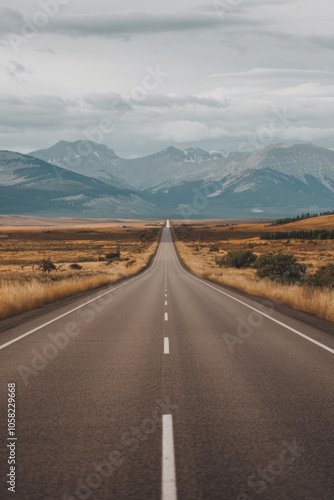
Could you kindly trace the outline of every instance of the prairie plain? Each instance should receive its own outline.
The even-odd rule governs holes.
[[[134,221],[103,223],[98,222],[89,226],[81,224],[71,227],[55,219],[54,224],[59,227],[41,227],[32,225],[4,226],[0,227],[0,320],[27,310],[33,309],[58,299],[84,291],[115,282],[139,272],[147,266],[156,249],[163,224],[159,222]]]
[[[275,239],[265,239],[269,234],[277,232],[310,231],[323,230],[332,231],[334,227],[334,215],[327,215],[308,219],[283,225],[275,225],[271,222],[261,223],[222,223],[210,221],[197,222],[193,225],[185,224],[181,221],[173,221],[173,230],[176,246],[181,257],[186,266],[194,273],[198,275],[226,285],[240,289],[250,294],[261,296],[313,314],[329,320],[334,321],[334,292],[332,287],[324,287],[304,286],[300,284],[282,284],[266,279],[258,279],[254,266],[249,266],[239,269],[232,267],[221,267],[216,263],[230,252],[237,252],[249,250],[257,256],[265,254],[292,254],[296,259],[298,263],[306,265],[306,275],[311,277],[323,266],[334,265],[334,239],[299,239],[295,238]]]

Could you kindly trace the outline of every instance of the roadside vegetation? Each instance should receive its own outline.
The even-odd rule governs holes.
[[[269,231],[269,225],[260,224],[256,225],[230,226],[207,225],[188,226],[182,224],[173,226],[173,230],[177,248],[184,263],[194,274],[244,291],[251,294],[263,297],[318,316],[334,322],[334,241],[328,239],[315,241],[294,239],[264,240],[261,236],[264,231]],[[313,219],[320,224],[319,232],[321,229],[321,218]]]
[[[100,229],[26,230],[7,230],[0,233],[0,320],[13,316],[21,312],[37,308],[53,301],[113,283],[142,271],[147,266],[156,250],[161,231],[161,227],[147,227],[131,229],[113,228]]]

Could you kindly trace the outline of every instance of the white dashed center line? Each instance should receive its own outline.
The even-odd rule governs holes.
[[[168,321],[168,313],[165,313],[164,317],[165,321]]]
[[[166,307],[168,304],[168,302],[166,300],[165,303]]]
[[[174,448],[173,425],[173,420],[172,415],[163,415],[162,428],[162,500],[177,500],[176,482],[175,463]]]
[[[164,354],[168,354],[170,353],[169,348],[169,339],[170,338],[166,337],[164,339]]]

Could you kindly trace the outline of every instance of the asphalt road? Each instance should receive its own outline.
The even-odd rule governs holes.
[[[209,500],[286,499],[332,500],[334,496],[334,345],[333,324],[226,288],[194,277],[181,266],[175,252],[169,229],[165,227],[157,255],[150,268],[141,275],[118,285],[54,304],[0,323],[1,429],[1,498],[34,499],[117,499]],[[15,383],[16,441],[7,435],[7,383]],[[7,490],[9,466],[6,459],[15,454],[15,494]]]

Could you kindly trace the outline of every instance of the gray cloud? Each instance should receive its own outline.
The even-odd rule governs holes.
[[[281,141],[315,140],[318,144],[328,146],[332,143],[332,123],[334,86],[314,84],[299,84],[274,90],[270,89],[255,94],[244,89],[239,91],[235,89],[226,98],[222,89],[217,89],[207,96],[170,96],[164,95],[148,96],[145,102],[129,103],[122,107],[122,95],[117,93],[107,94],[89,94],[76,99],[66,99],[53,95],[37,95],[22,97],[7,95],[0,98],[0,105],[3,112],[0,117],[0,140],[15,141],[20,136],[25,138],[27,150],[38,148],[64,138],[69,140],[84,139],[97,140],[109,145],[119,154],[125,156],[148,153],[170,144],[189,145],[197,144],[202,147],[216,149],[237,149],[241,142],[255,137],[270,126],[271,120],[279,113],[290,117],[286,125],[276,133],[274,139]],[[106,132],[100,125],[107,123],[110,130]]]
[[[31,74],[31,71],[30,71],[22,64],[14,60],[10,60],[7,65],[0,65],[0,67],[2,67],[4,71],[11,79],[20,84],[25,82],[26,81],[24,77],[27,75]]]
[[[334,72],[332,71],[313,69],[277,68],[253,68],[244,72],[225,73],[209,75],[206,77],[222,81],[226,80],[230,80],[258,81],[284,80],[293,81],[299,80],[300,81],[304,81],[329,80],[333,82]]]
[[[55,51],[51,48],[38,48],[34,50],[37,52],[53,55],[55,54]]]
[[[26,128],[37,129],[53,129],[62,125],[66,119],[69,108],[73,107],[78,109],[78,105],[75,101],[65,100],[58,96],[37,95],[21,97],[10,95],[2,95],[0,98],[0,105],[3,112],[0,116],[0,127],[3,132],[8,132],[8,129],[14,129],[16,134],[20,128],[23,132]]]
[[[295,51],[299,49],[310,50],[320,50],[324,48],[332,51],[334,47],[334,36],[315,34],[311,35],[305,34],[290,33],[289,31],[281,31],[273,29],[270,30],[263,28],[259,30],[253,28],[250,24],[248,31],[245,35],[249,37],[261,39],[262,43],[264,39],[271,39],[289,47],[293,47]]]
[[[214,0],[209,4],[203,4],[195,7],[195,10],[201,11],[205,11],[214,12],[220,7],[226,9],[226,11],[239,10],[245,8],[261,6],[268,6],[268,0]],[[270,4],[270,7],[273,8],[276,6],[290,4],[299,2],[299,0],[275,0],[275,2]]]
[[[329,0],[315,4],[313,0],[213,0],[202,7],[197,0],[171,0],[167,3],[142,0],[139,7],[138,0],[80,0],[65,2],[53,16],[47,16],[44,28],[33,26],[44,3],[12,0],[10,7],[0,7],[0,48],[2,87],[0,94],[0,147],[25,151],[46,147],[61,139],[71,140],[97,137],[124,156],[133,156],[159,150],[173,143],[186,146],[195,144],[203,148],[235,150],[239,144],[268,127],[275,111],[284,109],[295,118],[272,140],[289,141],[308,140],[333,149],[332,120],[334,109],[333,67],[331,55],[334,45],[332,26],[333,3]],[[169,77],[153,80],[148,68],[160,68]],[[101,133],[101,124],[105,121],[113,123],[110,131]],[[24,39],[11,43],[11,36]]]
[[[168,14],[160,15],[153,15],[137,12],[110,14],[92,14],[80,15],[60,14],[54,18],[50,17],[43,27],[39,27],[34,21],[34,16],[30,19],[24,17],[22,13],[8,8],[0,8],[0,14],[2,20],[0,24],[0,36],[4,37],[10,34],[23,35],[27,32],[31,33],[34,29],[44,33],[55,34],[73,37],[88,37],[93,36],[97,37],[114,38],[135,35],[160,34],[166,32],[179,32],[221,28],[222,22],[218,15],[200,14],[192,12],[175,15]],[[259,26],[259,21],[229,16],[228,22],[223,24],[232,27],[248,25]]]
[[[22,27],[24,21],[24,17],[22,13],[17,10],[11,8],[5,7],[0,7],[0,37],[2,38],[11,33],[21,33]]]
[[[197,106],[211,108],[225,108],[228,104],[226,99],[220,100],[210,97],[201,97],[192,95],[184,96],[172,96],[160,94],[154,94],[148,95],[139,101],[137,101],[129,96],[118,94],[91,94],[83,98],[83,102],[97,109],[121,110],[129,110],[139,107],[146,108],[165,108]]]

